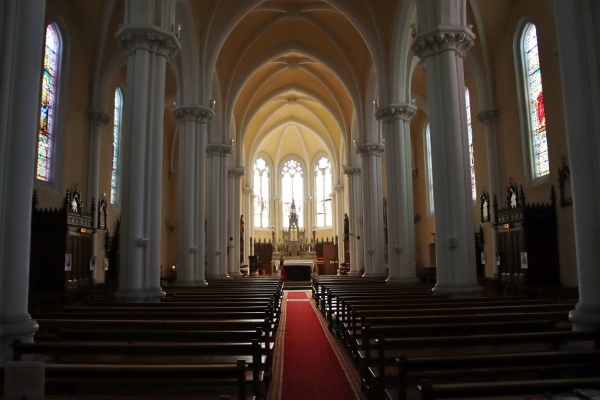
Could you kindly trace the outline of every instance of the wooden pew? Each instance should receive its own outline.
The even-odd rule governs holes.
[[[213,364],[235,364],[241,359],[247,364],[246,383],[251,382],[253,395],[259,399],[263,397],[265,389],[265,376],[266,356],[261,355],[258,339],[254,339],[250,342],[189,342],[185,343],[161,342],[128,343],[108,342],[46,342],[26,343],[16,340],[12,343],[14,361],[21,361],[26,356],[32,357],[37,356],[50,357],[49,362],[60,364],[171,364],[188,364],[192,365]]]
[[[600,359],[600,351],[574,350],[562,350],[539,352],[465,355],[457,356],[409,357],[402,355],[397,358],[397,367],[396,376],[386,376],[385,398],[391,400],[405,400],[415,397],[418,384],[425,381],[440,383],[454,383],[489,380],[491,377],[497,380],[509,377],[515,381],[521,379],[540,379],[546,377],[562,375],[575,375],[579,372],[587,375],[589,371],[598,370]],[[378,394],[373,396],[379,398]]]
[[[429,382],[423,382],[418,387],[421,394],[421,400],[427,400],[457,398],[497,398],[499,393],[506,395],[516,395],[541,394],[553,391],[571,391],[578,388],[596,387],[600,387],[600,377],[588,377],[582,378],[547,379],[516,381],[484,382],[449,384],[433,384]]]
[[[124,399],[180,399],[211,400],[221,395],[241,400],[249,399],[246,388],[246,361],[239,360],[234,364],[177,365],[101,364],[45,364],[45,399],[86,399],[94,400],[98,398]],[[4,365],[0,365],[0,381],[4,381]]]
[[[433,370],[437,371],[446,371],[448,375],[453,374],[452,369],[478,368],[500,366],[491,362],[487,365],[476,364],[472,365],[461,361],[465,356],[470,357],[469,362],[482,362],[489,359],[481,355],[491,355],[492,359],[499,356],[503,353],[513,353],[511,360],[515,360],[514,368],[519,366],[518,360],[523,360],[537,352],[555,350],[570,344],[593,342],[596,352],[585,351],[576,353],[595,354],[594,358],[585,358],[588,362],[593,360],[600,361],[600,331],[551,331],[547,332],[536,332],[492,334],[471,334],[462,336],[417,337],[405,338],[392,338],[388,339],[382,336],[377,339],[377,356],[375,360],[365,360],[365,382],[368,387],[377,387],[377,398],[384,399],[384,386],[394,377],[399,377],[401,395],[406,393],[405,383],[409,374],[413,374],[417,369],[416,364],[423,371]],[[436,365],[432,360],[440,361],[445,358],[450,360],[441,362]],[[399,369],[398,376],[393,370],[396,363]],[[432,377],[421,374],[422,379]],[[432,353],[437,356],[432,357],[427,355]],[[515,351],[521,352],[514,356]],[[437,376],[444,376],[441,372]]]

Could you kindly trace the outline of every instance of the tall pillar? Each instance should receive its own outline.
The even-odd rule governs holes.
[[[427,90],[431,135],[436,241],[437,282],[433,292],[456,297],[471,297],[480,295],[481,289],[477,283],[476,271],[474,227],[468,146],[463,57],[474,42],[474,35],[466,25],[466,0],[421,0],[417,2],[418,28],[412,46],[413,51],[423,62],[426,70]]]
[[[334,185],[334,193],[332,193],[332,200],[334,213],[333,217],[334,235],[338,237],[338,269],[344,259],[343,230],[343,197],[344,189],[343,185]]]
[[[212,279],[220,279],[229,278],[227,271],[227,176],[227,156],[233,152],[232,146],[224,144],[209,144],[206,149],[208,160],[208,181],[210,190],[208,194],[207,236],[207,241],[206,260],[207,264],[206,277]]]
[[[362,173],[364,224],[364,236],[362,237],[364,249],[364,267],[365,271],[364,276],[387,276],[384,261],[384,227],[383,220],[382,167],[381,156],[384,150],[384,145],[377,143],[366,143],[358,146],[358,151],[362,159]]]
[[[360,167],[352,166],[344,166],[343,171],[348,177],[349,220],[350,271],[350,275],[358,276],[364,268],[364,250],[362,234],[362,204],[361,181],[361,171]]]
[[[385,107],[379,108],[376,113],[377,118],[382,124],[386,147],[387,207],[388,255],[388,262],[389,274],[388,283],[417,283],[416,268],[413,197],[412,179],[412,167],[410,127],[410,121],[416,113],[416,107],[410,104],[392,104]]]
[[[600,215],[597,208],[600,203],[600,121],[597,116],[600,105],[600,30],[597,23],[600,18],[600,4],[595,0],[555,1],[554,7],[557,30],[558,48],[564,100],[573,203],[579,290],[579,300],[575,309],[569,314],[575,330],[600,330],[600,270],[597,263],[600,258],[600,245],[598,233],[600,229]]]
[[[100,201],[99,190],[100,153],[101,139],[101,128],[111,120],[111,117],[105,112],[98,110],[90,110],[88,113],[90,133],[88,171],[88,191],[87,195],[88,203],[88,209],[92,210],[92,203],[96,198],[96,204]],[[92,244],[92,254],[98,257],[98,239],[104,240],[104,235],[98,235],[94,229]],[[92,214],[94,228],[98,225],[98,213]],[[99,269],[96,269],[92,274],[96,274]],[[101,265],[100,261],[97,265]]]
[[[228,273],[229,277],[241,277],[240,266],[240,253],[241,249],[240,238],[240,215],[241,179],[245,174],[246,170],[245,166],[228,170],[228,225],[228,243],[227,247]]]
[[[119,288],[115,294],[117,301],[140,302],[157,302],[165,295],[160,286],[160,268],[162,177],[163,135],[165,76],[167,59],[178,52],[180,45],[174,34],[165,27],[152,25],[153,21],[161,21],[164,25],[171,26],[168,20],[168,8],[175,5],[170,1],[152,6],[140,0],[130,0],[126,6],[125,24],[116,35],[119,44],[127,53],[127,69],[126,92],[124,99],[122,152],[123,156],[121,237],[121,268],[119,276]],[[140,10],[153,10],[145,12],[134,12]]]
[[[492,199],[496,196],[501,199],[499,179],[497,146],[496,123],[498,112],[497,108],[489,108],[483,110],[477,115],[477,119],[485,125],[487,149],[489,184],[489,198]],[[491,233],[492,253],[492,257],[486,258],[493,261],[494,271],[493,278],[498,279],[498,266],[496,262],[497,244],[497,230],[493,228]],[[490,216],[492,222],[496,216]]]
[[[250,242],[250,237],[252,236],[253,218],[252,206],[253,202],[253,191],[252,187],[244,186],[242,191],[244,195],[243,202],[244,228],[240,235],[243,236],[243,263],[246,265],[249,259],[248,257],[251,255]]]
[[[12,360],[11,342],[16,339],[31,343],[38,326],[28,312],[30,244],[33,183],[36,147],[40,107],[40,62],[43,52],[45,0],[7,0],[2,4],[0,46],[3,55],[0,59],[0,82],[7,83],[0,86],[0,95],[3,105],[0,109],[0,191],[0,274],[0,363]]]
[[[206,135],[201,133],[201,127],[206,125],[212,114],[212,109],[208,109],[201,106],[180,106],[171,111],[179,124],[178,215],[177,280],[175,284],[179,286],[203,286],[207,285],[200,268],[198,255],[200,231],[204,229],[198,214],[198,187],[199,181],[203,183],[203,179],[198,176],[198,163],[205,163],[205,157],[198,156],[204,153]]]

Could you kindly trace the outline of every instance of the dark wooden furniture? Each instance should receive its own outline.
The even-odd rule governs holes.
[[[64,291],[68,281],[78,282],[77,287],[81,287],[81,282],[86,282],[85,287],[93,282],[93,273],[90,269],[90,262],[93,255],[93,234],[97,228],[94,224],[95,203],[93,201],[91,212],[85,210],[78,190],[70,191],[68,189],[61,209],[38,209],[37,204],[37,193],[33,194],[32,226],[30,256],[30,288],[32,292],[57,292]],[[105,225],[105,209],[100,214]]]
[[[494,227],[497,231],[497,244],[499,260],[499,274],[509,277],[514,282],[516,277],[523,277],[523,282],[532,285],[554,285],[560,283],[556,211],[555,210],[555,195],[553,185],[551,188],[550,203],[525,204],[525,197],[522,186],[518,192],[516,185],[510,183],[507,189],[506,206],[502,208],[499,207],[496,197],[494,197]]]

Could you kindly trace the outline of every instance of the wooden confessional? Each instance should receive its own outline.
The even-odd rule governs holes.
[[[78,287],[91,285],[93,281],[93,272],[90,268],[93,254],[93,234],[96,230],[93,216],[96,210],[94,201],[90,212],[84,210],[79,190],[69,191],[68,189],[61,209],[37,209],[37,193],[34,192],[33,200],[30,257],[30,291],[35,292],[57,292],[62,291],[67,287],[67,283],[76,282]],[[98,228],[106,228],[106,201],[102,200],[99,205]]]
[[[560,284],[560,278],[557,231],[557,221],[555,207],[555,194],[553,185],[551,188],[550,203],[526,204],[522,186],[518,192],[516,185],[510,183],[507,189],[506,200],[506,207],[499,208],[495,195],[493,204],[494,214],[494,227],[497,231],[497,245],[498,253],[495,261],[499,262],[498,271],[499,275],[508,278],[512,281],[519,281],[514,277],[522,277],[524,283],[532,285],[553,285]]]

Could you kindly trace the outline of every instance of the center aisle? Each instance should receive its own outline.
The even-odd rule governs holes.
[[[360,390],[360,379],[350,359],[330,333],[324,320],[304,291],[284,293],[284,304],[274,359],[273,378],[268,396],[268,400],[326,400],[364,400]]]

